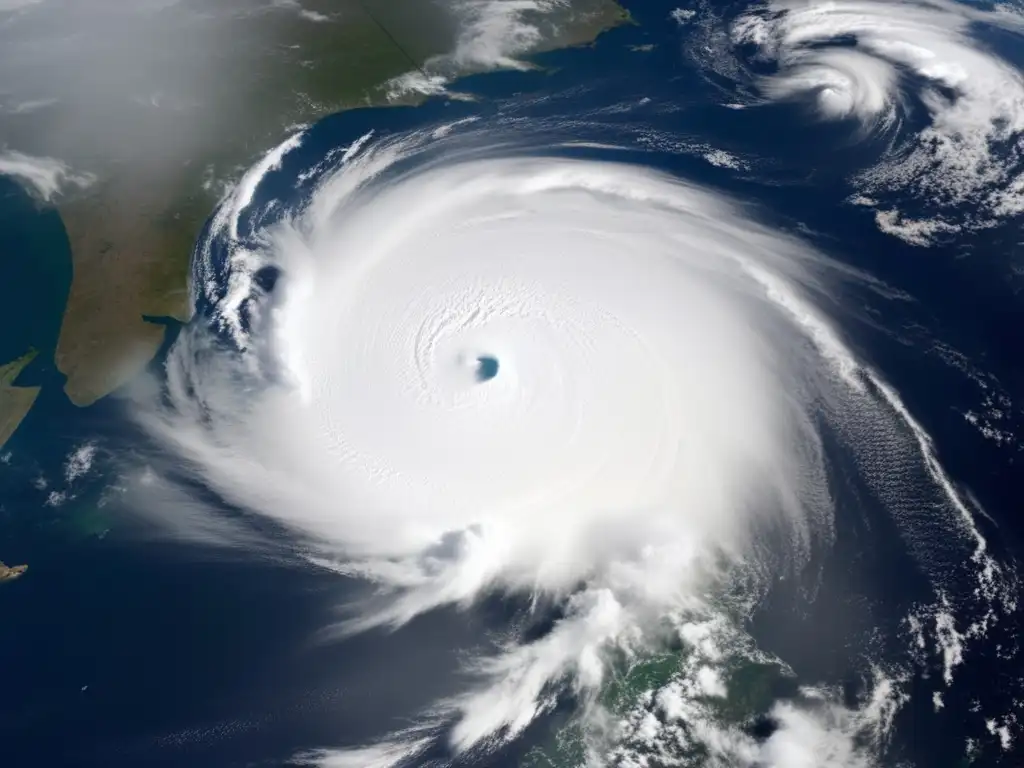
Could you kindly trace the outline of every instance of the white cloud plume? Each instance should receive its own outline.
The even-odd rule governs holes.
[[[54,158],[36,157],[11,150],[0,151],[0,175],[12,176],[22,182],[31,191],[46,201],[50,201],[61,192],[71,188],[83,188],[93,183],[95,179],[91,174],[73,172],[67,164]]]

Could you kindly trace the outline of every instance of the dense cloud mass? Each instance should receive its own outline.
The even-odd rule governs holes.
[[[425,714],[423,728],[366,750],[311,756],[332,765],[398,763],[420,748],[437,722],[450,721],[449,745],[457,752],[496,746],[516,736],[567,691],[585,703],[601,755],[640,744],[670,753],[683,739],[711,750],[723,765],[867,765],[902,694],[881,672],[862,708],[849,709],[827,691],[808,690],[777,709],[778,733],[765,744],[712,722],[702,701],[725,695],[723,662],[744,633],[721,607],[726,592],[753,607],[774,581],[801,573],[832,541],[834,505],[827,442],[839,437],[868,488],[901,526],[915,507],[928,506],[950,538],[925,553],[937,574],[970,573],[983,600],[995,600],[998,579],[967,507],[937,464],[929,439],[894,391],[844,343],[841,325],[854,319],[828,311],[836,291],[881,289],[872,279],[833,263],[809,244],[758,222],[752,212],[712,191],[637,166],[546,156],[504,143],[485,126],[465,121],[383,140],[368,134],[299,178],[305,201],[295,212],[261,200],[260,188],[304,142],[299,133],[256,164],[219,209],[197,258],[194,290],[206,319],[187,328],[170,352],[162,404],[140,400],[137,418],[232,506],[289,530],[314,561],[375,585],[380,593],[346,621],[345,632],[398,626],[441,606],[468,607],[495,591],[562,605],[562,617],[548,633],[471,662],[474,685]],[[605,728],[596,698],[616,659],[658,648],[670,635],[692,651],[681,678],[638,713]],[[197,521],[193,533],[202,540],[214,527]],[[953,542],[948,563],[935,552]]]

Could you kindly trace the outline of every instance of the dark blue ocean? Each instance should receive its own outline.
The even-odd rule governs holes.
[[[303,749],[361,744],[408,724],[422,707],[457,688],[459,650],[485,643],[485,631],[517,612],[515,601],[498,599],[468,614],[437,611],[392,634],[380,630],[339,641],[328,630],[354,585],[292,557],[196,547],[159,536],[118,503],[118,468],[141,440],[116,395],[82,410],[68,402],[52,359],[73,270],[59,215],[0,178],[0,362],[14,359],[32,347],[40,352],[17,383],[43,387],[34,409],[5,448],[0,471],[0,559],[31,565],[26,577],[0,587],[0,761],[11,768],[186,766],[190,768],[282,765]],[[1009,559],[1023,550],[1021,442],[988,439],[964,415],[985,410],[986,391],[941,351],[955,348],[995,391],[1016,400],[1024,395],[1024,252],[1017,227],[995,228],[927,248],[914,247],[877,230],[871,211],[848,204],[850,173],[869,163],[877,148],[850,140],[848,126],[815,124],[798,103],[751,111],[726,109],[683,53],[683,30],[668,17],[675,3],[625,1],[636,23],[604,33],[595,45],[538,56],[536,71],[482,74],[455,83],[452,90],[475,95],[473,102],[435,98],[420,106],[357,110],[324,118],[260,189],[260,195],[289,201],[297,173],[371,130],[383,136],[476,115],[551,139],[632,144],[635,153],[576,147],[559,153],[645,164],[748,200],[762,219],[806,236],[830,256],[877,278],[913,299],[867,307],[876,327],[860,326],[849,342],[884,374],[935,441],[945,470],[992,516],[979,521],[993,549]],[[752,628],[760,643],[799,664],[796,673],[848,683],[846,629],[875,621],[896,625],[869,596],[895,594],[912,601],[927,590],[897,535],[880,514],[865,528],[859,516],[838,517],[836,545],[817,601],[800,612],[766,613]],[[990,640],[974,645],[943,710],[935,713],[927,696],[916,698],[899,713],[889,762],[907,759],[920,766],[962,766],[966,714],[980,694],[1009,712],[1024,672],[1005,649],[1017,642],[1018,618],[1008,616]],[[749,173],[713,166],[698,154],[678,147],[700,142],[735,153],[773,159]],[[528,745],[546,740],[559,711],[527,732],[523,746],[487,759],[487,765],[515,765]],[[91,472],[71,484],[63,480],[66,458],[85,442],[98,449]],[[836,297],[862,310],[864,296]],[[1021,424],[1009,405],[1007,431]],[[66,493],[64,502],[52,504],[53,491]],[[977,765],[999,762],[990,752]]]

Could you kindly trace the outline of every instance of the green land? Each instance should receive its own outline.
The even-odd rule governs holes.
[[[0,583],[16,579],[23,575],[28,569],[28,565],[7,566],[0,560]]]
[[[14,383],[19,374],[36,356],[36,351],[32,350],[21,357],[0,367],[0,446],[2,446],[13,433],[32,407],[40,391],[40,387],[17,387]]]
[[[73,279],[55,355],[56,366],[67,377],[65,391],[75,405],[89,405],[137,375],[153,357],[164,338],[165,327],[146,318],[190,318],[189,268],[192,249],[202,226],[228,182],[299,126],[344,109],[397,103],[383,84],[418,67],[450,77],[487,69],[480,62],[445,59],[462,35],[457,19],[438,11],[444,5],[416,0],[304,0],[267,4],[249,0],[185,1],[158,8],[160,35],[151,42],[152,15],[123,30],[105,58],[89,100],[75,99],[82,85],[45,108],[0,114],[0,125],[11,149],[42,157],[56,157],[96,179],[91,186],[56,201],[72,249]],[[537,22],[545,33],[528,54],[590,43],[603,31],[628,21],[628,14],[613,0],[572,0]],[[10,386],[27,361],[24,357],[5,366],[0,391],[0,446],[12,434],[33,403],[38,390]],[[37,26],[56,35],[66,20]],[[148,49],[162,44],[158,57]],[[155,40],[175,40],[171,47]]]

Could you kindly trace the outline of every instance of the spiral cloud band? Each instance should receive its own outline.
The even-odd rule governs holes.
[[[1024,211],[1024,158],[1020,150],[1024,124],[1024,77],[1010,53],[1000,52],[1001,40],[1017,46],[1024,28],[1020,14],[1008,6],[986,7],[943,0],[911,0],[895,3],[872,0],[775,0],[745,8],[731,19],[702,19],[706,32],[696,36],[690,49],[703,68],[738,88],[743,106],[772,102],[808,101],[821,121],[847,121],[857,126],[857,141],[874,140],[883,145],[881,156],[853,180],[860,193],[858,202],[875,208],[880,228],[919,246],[951,233],[989,228]],[[892,194],[913,200],[912,215],[902,206],[872,198]]]
[[[234,254],[259,269],[267,255],[283,276],[263,306],[265,339],[247,334],[245,344],[266,344],[286,383],[264,394],[259,419],[239,418],[227,392],[208,391],[205,378],[190,384],[214,402],[215,435],[222,451],[270,451],[257,459],[273,473],[254,487],[248,474],[235,487],[248,504],[285,509],[288,523],[372,558],[427,552],[446,534],[461,533],[448,595],[469,596],[487,580],[562,590],[593,574],[596,552],[608,547],[637,556],[662,536],[728,544],[742,538],[752,517],[786,514],[786,528],[804,519],[810,425],[800,395],[817,385],[810,332],[833,338],[799,292],[813,253],[804,245],[749,222],[723,199],[669,178],[625,166],[564,160],[488,159],[424,169],[395,181],[359,189],[389,159],[379,151],[352,162],[322,189],[304,217],[273,230],[266,252]],[[240,330],[238,308],[229,295],[223,322]]]
[[[280,146],[246,176],[219,210],[196,266],[197,301],[208,314],[184,331],[169,355],[164,403],[140,410],[144,425],[189,461],[199,479],[240,509],[278,523],[302,541],[316,561],[375,584],[381,591],[345,625],[348,631],[403,623],[440,605],[467,606],[495,590],[561,602],[564,614],[550,633],[472,663],[479,685],[436,708],[454,721],[449,743],[458,752],[513,737],[555,702],[561,684],[586,701],[602,685],[612,651],[632,653],[658,642],[668,623],[714,614],[711,596],[738,578],[750,603],[779,578],[799,572],[832,537],[832,499],[824,434],[839,435],[862,469],[864,485],[895,513],[918,503],[982,562],[985,543],[931,452],[930,442],[888,386],[857,361],[823,310],[843,285],[872,286],[869,279],[832,264],[807,243],[758,223],[740,206],[716,193],[638,166],[533,154],[480,138],[470,122],[394,139],[363,137],[299,179],[308,195],[297,213],[257,202],[259,187],[303,141],[301,135]],[[855,755],[865,720],[850,714],[846,732],[828,725],[837,715],[792,712],[793,732],[775,739],[761,757],[722,736],[707,743],[765,765],[784,764],[793,754],[780,746],[804,738],[843,741],[836,753]],[[336,765],[400,762],[419,741],[334,757]],[[714,696],[722,685],[707,665],[694,673]]]

